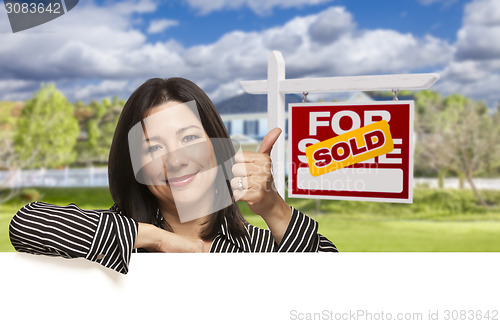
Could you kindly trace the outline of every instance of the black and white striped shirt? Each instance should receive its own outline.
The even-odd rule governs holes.
[[[73,204],[66,206],[58,206],[41,202],[33,202],[20,209],[12,219],[9,228],[9,235],[12,244],[17,251],[38,254],[71,258],[83,257],[124,274],[128,273],[128,267],[133,247],[137,235],[138,223],[133,219],[123,216],[119,212],[110,210],[83,210]],[[279,245],[275,243],[270,230],[264,230],[249,224],[246,228],[249,236],[241,237],[233,237],[228,229],[228,225],[225,219],[221,224],[220,229],[211,246],[210,252],[337,252],[336,246],[323,236],[317,233],[318,223],[297,210],[293,209],[291,221]]]

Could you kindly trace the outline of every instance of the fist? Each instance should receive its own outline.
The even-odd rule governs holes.
[[[231,185],[235,200],[241,200],[247,202],[250,208],[255,214],[262,215],[266,210],[270,209],[279,197],[274,185],[274,181],[272,175],[272,162],[270,156],[271,149],[281,133],[281,129],[275,128],[264,137],[261,146],[257,152],[238,152],[235,156],[235,163],[232,169],[234,177],[231,181]]]

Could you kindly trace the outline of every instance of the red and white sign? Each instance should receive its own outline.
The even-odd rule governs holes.
[[[413,197],[412,183],[413,175],[413,101],[386,101],[384,102],[350,103],[305,103],[289,104],[289,151],[288,162],[289,188],[288,197],[325,199],[412,203]],[[334,138],[338,136],[349,137],[349,132],[360,134],[354,131],[370,125],[385,119],[389,125],[390,133],[394,147],[390,152],[353,164],[338,168],[332,171],[313,172],[309,165],[306,153],[306,148],[311,145],[321,146],[320,142],[329,143],[335,142]],[[316,155],[327,161],[333,160],[322,153]],[[332,147],[330,152],[335,157],[336,148]],[[364,149],[360,143],[356,150]],[[338,152],[342,153],[342,148]]]

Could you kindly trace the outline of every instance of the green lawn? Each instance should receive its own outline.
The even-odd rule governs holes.
[[[414,190],[414,204],[399,204],[345,201],[321,201],[321,213],[317,214],[315,202],[311,200],[299,199],[290,199],[289,203],[318,221],[319,225],[319,232],[334,242],[341,251],[500,251],[500,206],[484,207],[478,206],[472,193],[466,190],[438,190],[419,188]],[[102,209],[111,206],[111,199],[107,188],[95,188],[89,189],[79,188],[77,189],[39,189],[42,196],[39,200],[62,205],[73,202],[85,209]],[[0,207],[0,252],[13,251],[8,238],[8,225],[13,214],[28,201],[16,199]],[[264,221],[259,217],[251,214],[245,203],[239,205],[247,219],[256,226],[265,227]],[[491,205],[500,203],[500,191],[486,191],[482,194]]]

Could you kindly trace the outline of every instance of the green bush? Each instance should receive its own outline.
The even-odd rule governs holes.
[[[30,188],[32,189],[22,189],[18,195],[20,199],[20,200],[28,202],[34,201],[38,201],[42,197],[40,192],[36,189]]]

